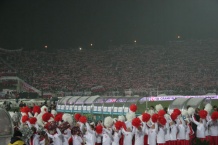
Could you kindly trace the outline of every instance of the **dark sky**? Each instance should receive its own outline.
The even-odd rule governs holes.
[[[105,46],[111,44],[133,43],[133,41],[137,39],[137,43],[160,43],[169,40],[175,39],[177,35],[181,35],[182,39],[199,38],[218,37],[218,0],[0,0],[0,47],[9,49],[26,48],[40,48],[47,44],[49,48],[61,48],[88,47],[91,42],[97,47]]]

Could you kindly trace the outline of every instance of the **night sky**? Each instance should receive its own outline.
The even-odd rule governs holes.
[[[26,49],[39,49],[46,45],[50,48],[63,48],[88,47],[92,42],[96,48],[102,48],[109,45],[115,44],[134,43],[134,39],[140,44],[157,44],[176,39],[177,35],[180,35],[182,39],[193,39],[216,38],[218,37],[218,0],[0,0],[0,47],[8,49],[17,49],[22,47]]]

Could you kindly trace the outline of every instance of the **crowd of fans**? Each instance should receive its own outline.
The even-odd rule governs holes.
[[[217,52],[218,40],[196,40],[182,41],[178,41],[170,42],[165,45],[122,45],[118,47],[112,47],[106,50],[93,49],[71,50],[67,49],[53,50],[53,52],[43,51],[24,51],[13,53],[1,54],[1,58],[11,67],[1,67],[7,72],[12,72],[12,67],[16,71],[18,76],[28,83],[40,90],[49,91],[74,91],[89,90],[93,87],[98,86],[103,86],[107,90],[122,90],[131,88],[137,90],[148,88],[158,88],[158,90],[176,90],[180,92],[187,90],[194,91],[216,90],[218,85],[218,70],[217,66],[218,62]]]

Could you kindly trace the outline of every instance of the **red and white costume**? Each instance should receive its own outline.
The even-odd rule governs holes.
[[[210,141],[210,145],[218,145],[218,123],[216,119],[216,121],[210,120],[208,123],[209,127]]]
[[[204,127],[206,127],[206,123],[205,119],[202,119],[202,124],[201,122],[197,122],[194,117],[193,115],[192,118],[193,124],[194,122],[197,126],[196,135],[196,137],[202,140],[206,139],[205,138],[205,132],[206,128]]]
[[[165,126],[160,126],[158,127],[157,138],[157,143],[158,145],[162,145],[165,144],[165,130],[166,130]]]
[[[114,132],[112,145],[119,145],[119,141],[121,137],[121,130],[117,131],[116,133],[116,131]]]
[[[145,125],[144,122],[141,130],[138,130],[136,127],[135,132],[135,145],[144,145],[144,141],[145,131]]]
[[[177,133],[178,131],[177,124],[171,124],[170,127],[170,145],[176,145],[177,143]]]
[[[86,145],[95,145],[96,141],[96,135],[95,131],[91,129],[90,125],[87,123],[86,124],[87,131],[85,136],[86,140]]]
[[[73,139],[72,143],[74,143],[71,145],[82,145],[83,141],[81,137],[77,135],[72,135],[72,141]]]
[[[46,132],[49,138],[51,138],[53,141],[53,145],[62,145],[62,141],[63,143],[62,139],[62,135],[59,129],[58,128],[56,129],[57,133],[56,133],[53,135],[52,135],[47,132]]]
[[[103,128],[103,135],[102,133],[103,137],[102,145],[111,145],[112,141],[112,130]]]
[[[133,136],[135,132],[135,128],[132,128],[134,129],[130,132],[129,130],[129,132],[124,130],[123,128],[122,131],[122,132],[124,136],[124,139],[123,144],[126,145],[132,145],[132,142]]]
[[[155,128],[154,129],[150,128],[148,131],[148,144],[151,145],[156,145],[157,133],[158,127],[156,122],[155,124]]]

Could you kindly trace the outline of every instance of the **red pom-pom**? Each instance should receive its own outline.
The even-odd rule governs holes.
[[[97,134],[102,134],[103,130],[103,126],[101,125],[97,125],[95,129],[96,129]]]
[[[181,111],[177,108],[175,108],[173,112],[175,112],[177,115],[178,117],[181,113]]]
[[[172,120],[175,121],[175,119],[179,116],[174,112],[170,115]]]
[[[29,120],[29,117],[27,115],[23,115],[25,116],[22,116],[22,123],[24,123]]]
[[[161,125],[165,125],[166,123],[166,119],[162,116],[161,115],[158,119],[158,121]]]
[[[33,117],[29,119],[30,124],[35,124],[37,120],[35,117]]]
[[[205,110],[200,110],[199,113],[200,118],[205,119],[206,119],[207,115],[207,111]]]
[[[158,113],[159,116],[164,116],[166,114],[165,110],[159,110]]]
[[[48,122],[48,121],[52,116],[52,114],[51,114],[47,112],[48,113],[44,113],[42,117],[42,119],[44,122]]]
[[[62,121],[62,119],[63,113],[59,113],[55,116],[54,120],[58,122],[61,121]]]
[[[77,113],[74,115],[74,119],[77,121],[79,121],[79,120],[81,116],[81,114]]]
[[[158,114],[153,114],[151,118],[153,123],[156,123],[158,119],[159,115],[158,117]]]
[[[122,126],[124,130],[128,130],[127,129],[125,122],[122,122]]]
[[[29,111],[30,113],[30,109],[26,106],[27,107],[22,107],[21,110],[21,112],[28,114]]]
[[[141,120],[138,118],[134,118],[132,121],[132,125],[136,127],[137,128],[141,126]]]
[[[81,116],[79,120],[81,123],[86,123],[87,121],[87,120],[86,116]]]
[[[39,106],[35,106],[34,105],[33,110],[34,115],[36,113],[40,114],[41,110]]]
[[[218,119],[218,112],[216,111],[211,114],[211,119],[214,121]]]
[[[132,112],[136,112],[137,108],[138,107],[134,104],[133,103],[130,107],[130,109]]]
[[[150,114],[146,113],[143,113],[142,116],[142,121],[144,122],[148,122],[149,121],[151,117]]]
[[[116,123],[114,125],[116,129],[116,130],[120,130],[122,128],[122,124],[124,124],[120,121],[116,121]]]

